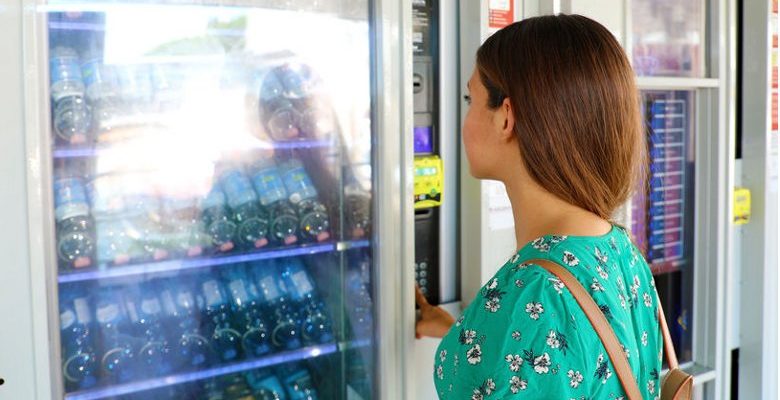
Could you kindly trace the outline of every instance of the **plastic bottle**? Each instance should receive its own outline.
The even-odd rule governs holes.
[[[347,185],[344,190],[345,194],[345,216],[347,232],[350,234],[352,239],[358,239],[368,237],[371,233],[371,197],[369,192],[362,190],[355,185]]]
[[[96,256],[98,264],[115,265],[122,265],[141,257],[141,244],[134,235],[132,225],[127,218],[126,205],[122,181],[118,175],[100,175],[87,184],[87,190],[96,227]]]
[[[169,237],[168,241],[172,252],[177,256],[193,257],[203,254],[211,245],[211,241],[209,236],[206,232],[204,224],[199,218],[199,213],[196,200],[192,199],[172,198],[170,197],[163,200],[164,217],[163,219],[166,224],[166,233]]]
[[[60,268],[65,269],[76,269],[88,267],[93,265],[94,249],[94,224],[91,217],[84,184],[82,180],[77,178],[59,178],[54,183],[55,216],[57,235],[57,252]]]
[[[211,241],[218,251],[225,252],[232,250],[235,246],[236,224],[231,220],[229,212],[227,208],[225,196],[220,187],[214,186],[202,204],[202,210],[201,219],[205,226],[207,234],[211,237]]]
[[[269,369],[262,369],[258,370],[253,370],[249,371],[244,374],[245,378],[251,389],[255,400],[286,400],[287,397],[281,382],[273,372]]]
[[[200,328],[202,316],[199,311],[202,307],[198,303],[198,297],[194,292],[192,282],[186,279],[178,279],[174,281],[169,281],[159,284],[160,298],[165,319],[165,325],[172,344],[174,356],[174,364],[186,369],[195,368],[201,368],[210,364],[213,354],[209,340],[201,334]]]
[[[126,290],[123,297],[124,303],[132,329],[133,336],[139,339],[138,362],[139,372],[152,376],[160,376],[171,372],[175,368],[171,346],[168,340],[163,323],[164,316],[161,302],[158,296],[158,291],[155,284],[147,284],[142,287],[133,287]]]
[[[115,67],[111,65],[105,65],[102,58],[97,54],[90,54],[85,57],[85,62],[81,65],[82,74],[86,88],[86,96],[92,111],[92,123],[97,137],[111,133],[113,129],[122,124],[120,121],[122,109],[119,94],[120,90]]]
[[[79,289],[71,287],[61,295],[59,304],[60,320],[60,333],[62,349],[62,368],[65,384],[65,388],[68,392],[90,388],[98,382],[98,362],[93,341],[95,337],[94,325],[89,300],[85,293]]]
[[[61,97],[53,102],[53,130],[59,140],[65,144],[74,145],[83,144],[88,141],[92,124],[90,111],[83,96],[79,95],[71,95],[69,96]]]
[[[295,210],[289,201],[286,189],[272,158],[266,156],[256,161],[252,166],[253,173],[252,178],[253,185],[262,206],[266,207],[269,213],[270,225],[269,237],[275,243],[290,245],[297,241],[298,219]]]
[[[282,380],[288,395],[288,400],[317,400],[318,396],[316,388],[315,388],[310,374],[307,368],[302,364],[293,364],[280,367],[278,375],[283,377]]]
[[[269,221],[267,211],[258,203],[256,195],[248,178],[238,169],[233,168],[223,173],[220,180],[221,185],[232,213],[232,218],[237,225],[237,242],[243,248],[261,248],[268,244],[268,237]]]
[[[244,265],[237,265],[228,269],[224,275],[227,290],[230,296],[232,312],[234,319],[234,326],[241,328],[242,337],[241,341],[245,354],[249,357],[256,357],[269,353],[271,349],[269,329],[264,319],[256,287],[247,277]]]
[[[321,242],[330,238],[329,227],[330,227],[328,215],[326,207],[317,200],[318,193],[309,176],[305,170],[300,160],[292,158],[278,165],[281,175],[289,196],[289,200],[296,206],[299,218],[301,235],[305,241],[316,241]]]
[[[292,306],[285,284],[277,270],[275,263],[271,262],[256,262],[250,265],[252,279],[257,286],[266,319],[272,327],[271,336],[271,343],[277,350],[290,350],[300,348],[302,343],[299,318]]]
[[[52,50],[50,60],[50,90],[53,104],[63,98],[74,96],[83,97],[85,90],[84,84],[82,77],[78,54],[74,49],[67,47],[57,47]]]
[[[220,281],[215,277],[207,277],[199,282],[199,288],[204,298],[205,314],[207,319],[206,330],[207,336],[210,336],[212,346],[218,357],[223,361],[230,361],[242,358],[241,343],[242,336],[239,331],[240,327],[236,326],[230,307],[230,302]]]
[[[95,306],[96,321],[99,327],[102,346],[101,367],[101,373],[105,380],[113,383],[126,382],[135,378],[137,373],[136,356],[137,349],[133,345],[133,338],[125,333],[128,329],[128,321],[127,314],[116,288],[107,287],[100,290]]]
[[[305,344],[320,344],[332,342],[334,338],[332,324],[325,311],[325,306],[315,291],[314,283],[302,262],[297,258],[290,258],[282,261],[280,270],[281,276],[288,290],[293,306],[299,314],[302,320],[302,337]]]

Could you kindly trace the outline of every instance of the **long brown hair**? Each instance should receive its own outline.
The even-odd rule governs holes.
[[[580,15],[553,15],[531,18],[509,25],[488,38],[477,52],[477,68],[482,82],[488,91],[488,107],[496,109],[507,96],[514,110],[515,130],[523,161],[532,178],[548,191],[570,203],[609,219],[616,208],[628,200],[645,168],[646,146],[639,108],[639,98],[632,69],[622,48],[609,31],[597,22]]]

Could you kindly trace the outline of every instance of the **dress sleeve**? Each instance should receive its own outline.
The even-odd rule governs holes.
[[[534,399],[569,399],[590,395],[590,387],[597,378],[597,369],[605,362],[606,354],[598,355],[599,342],[593,342],[591,327],[573,298],[558,279],[540,266],[529,264],[519,264],[493,279],[485,285],[470,308],[460,329],[459,343],[464,354],[465,365],[461,369],[464,379],[459,380],[459,393],[469,392],[472,400],[515,398]],[[604,380],[611,373],[608,369],[602,372]],[[580,332],[577,325],[582,325],[584,332]]]

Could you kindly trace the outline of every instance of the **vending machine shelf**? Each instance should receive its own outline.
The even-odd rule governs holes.
[[[309,244],[251,253],[209,258],[187,259],[179,259],[159,262],[145,263],[125,266],[103,267],[93,270],[78,272],[69,272],[58,275],[58,283],[67,283],[118,278],[165,273],[225,265],[230,265],[238,263],[324,253],[364,247],[368,247],[370,243],[367,239],[350,242],[333,242],[318,244]]]
[[[224,365],[209,369],[175,374],[146,380],[70,393],[65,396],[65,400],[95,400],[130,394],[144,391],[217,377],[225,375],[278,365],[317,357],[337,352],[340,346],[334,343],[318,346],[312,346],[299,349],[270,355],[265,357]]]

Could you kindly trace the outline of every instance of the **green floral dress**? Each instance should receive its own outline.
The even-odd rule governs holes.
[[[567,267],[591,294],[611,324],[624,350],[645,399],[660,398],[659,373],[661,369],[662,342],[657,315],[657,295],[652,274],[646,262],[623,229],[616,226],[606,235],[596,237],[547,235],[527,244],[504,265],[484,287],[443,339],[436,353],[434,379],[439,399],[476,400],[511,399],[622,399],[626,396],[603,345],[583,311],[563,283],[542,267],[525,262],[537,258],[551,260]]]

